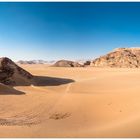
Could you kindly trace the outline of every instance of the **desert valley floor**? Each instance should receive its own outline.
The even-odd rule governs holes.
[[[140,69],[138,68],[96,68],[92,67],[68,68],[49,67],[46,65],[19,65],[37,77],[38,83],[37,87],[35,84],[28,86],[22,85],[14,87],[14,89],[0,84],[0,137],[140,137]]]

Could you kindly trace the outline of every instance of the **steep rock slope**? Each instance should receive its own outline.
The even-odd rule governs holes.
[[[33,78],[32,74],[31,74],[17,65],[11,60],[9,58],[3,57],[1,58],[0,59],[0,83],[6,84],[9,85],[18,85],[23,84],[21,85],[26,85],[30,84],[31,79]]]
[[[115,49],[114,51],[107,54],[96,59],[91,62],[90,66],[101,67],[117,67],[132,68],[140,67],[140,48],[117,48],[119,49]]]

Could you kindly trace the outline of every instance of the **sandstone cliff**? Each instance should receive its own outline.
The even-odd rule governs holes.
[[[94,60],[90,63],[90,66],[101,67],[118,67],[131,68],[135,68],[140,67],[140,48],[118,48],[111,52]]]

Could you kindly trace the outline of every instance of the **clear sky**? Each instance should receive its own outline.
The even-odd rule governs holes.
[[[94,3],[96,2],[90,3],[71,3],[58,3],[54,2],[50,3],[48,2],[36,3],[38,2],[33,3],[27,2],[29,3],[4,3],[0,2],[0,56],[5,56],[10,58],[16,61],[22,59],[22,60],[41,59],[47,60],[66,59],[83,59],[94,58],[106,53],[110,51],[115,48],[122,47],[136,47],[140,46],[140,3]]]

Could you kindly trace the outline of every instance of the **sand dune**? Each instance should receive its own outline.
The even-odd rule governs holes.
[[[140,121],[140,104],[139,100],[140,96],[139,92],[140,88],[139,85],[140,73],[140,69],[114,68],[92,68],[88,67],[86,68],[82,67],[78,68],[63,68],[49,67],[46,65],[22,65],[22,67],[31,73],[36,76],[33,83],[30,85],[20,85],[12,87],[0,84],[0,133],[0,137],[140,137],[139,131],[140,127],[139,123]]]

